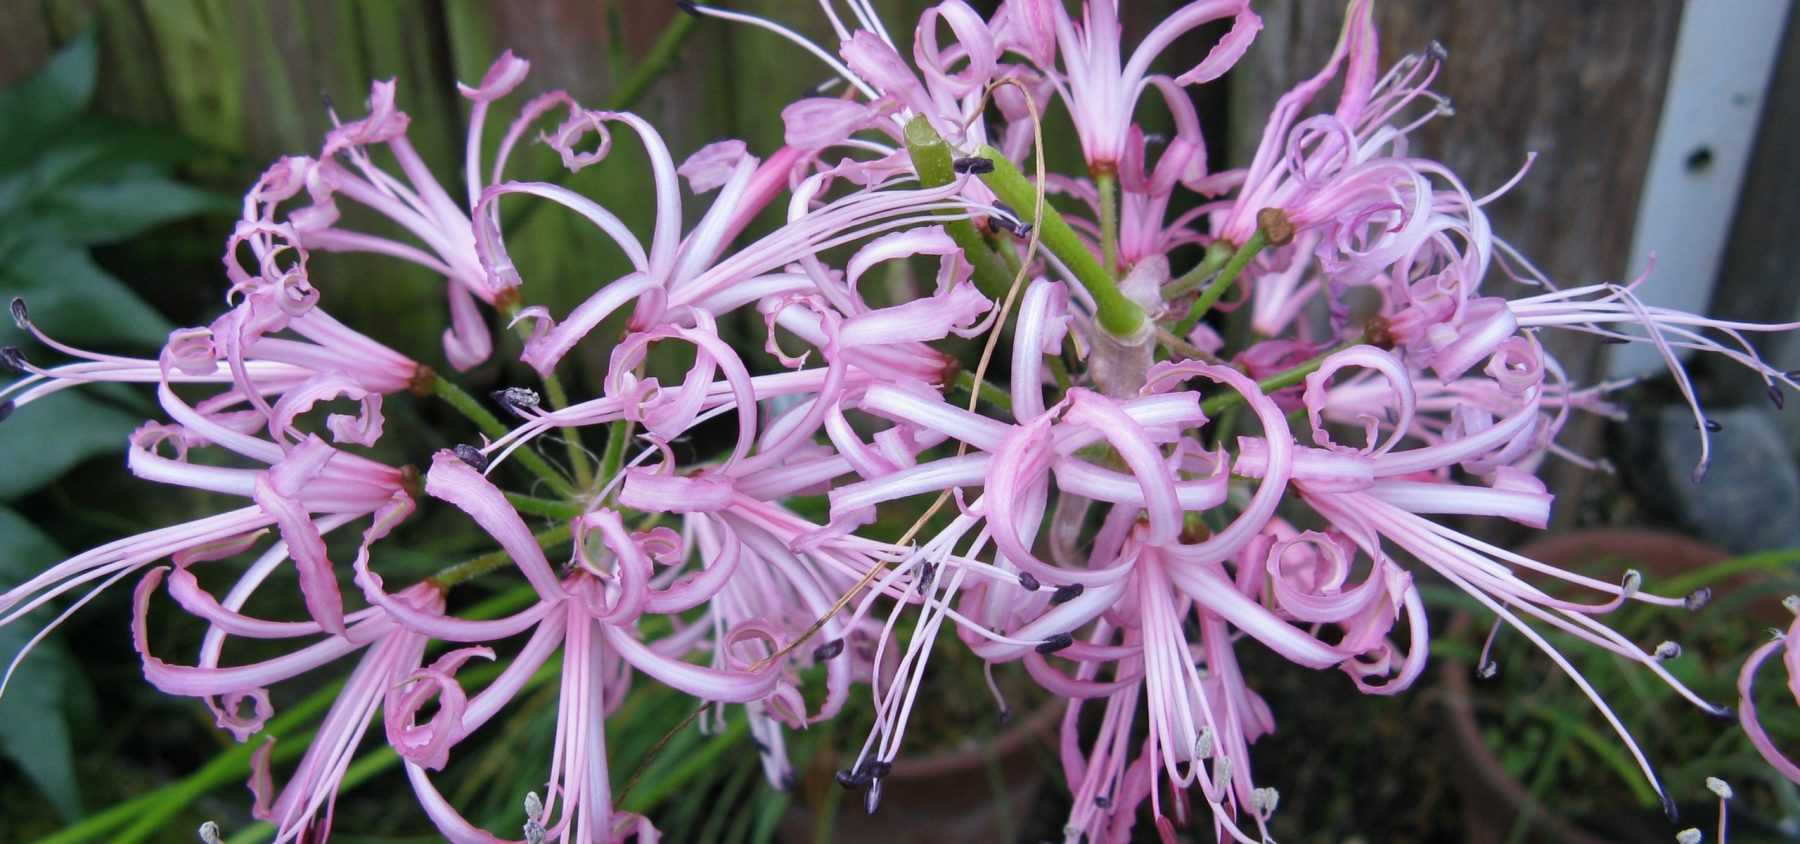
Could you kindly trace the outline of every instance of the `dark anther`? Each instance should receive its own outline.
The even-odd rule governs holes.
[[[1082,594],[1084,590],[1084,585],[1077,583],[1058,587],[1053,594],[1051,601],[1052,604],[1060,604],[1074,599]]]
[[[1476,676],[1483,680],[1490,679],[1497,675],[1498,671],[1498,663],[1490,659],[1481,663],[1476,670]]]
[[[813,653],[814,662],[823,662],[835,658],[843,652],[845,645],[844,640],[840,638],[831,640],[817,647]]]
[[[0,361],[10,368],[22,373],[28,372],[28,364],[21,350],[16,347],[9,346],[0,348]]]
[[[479,472],[484,472],[488,465],[488,457],[478,448],[468,444],[457,444],[453,450],[455,455],[461,460]]]
[[[675,4],[677,8],[686,13],[692,15],[699,16],[700,12],[699,4],[690,0],[676,0]]]
[[[766,755],[770,749],[768,745],[755,737],[750,735],[750,742],[759,754]]]
[[[519,416],[524,416],[526,410],[536,409],[539,405],[541,400],[538,393],[528,388],[514,387],[509,387],[492,392],[490,396],[510,412]]]
[[[835,773],[835,781],[842,787],[848,790],[854,790],[866,788],[874,781],[861,769],[854,772],[847,769],[841,769]]]
[[[1059,633],[1038,644],[1034,649],[1041,654],[1052,654],[1072,646],[1074,638],[1068,633]]]
[[[1434,39],[1430,43],[1427,49],[1430,54],[1439,60],[1442,61],[1448,58],[1448,50],[1442,43]]]
[[[1684,608],[1690,611],[1697,611],[1710,603],[1711,591],[1710,587],[1702,587],[1687,595],[1684,599]]]
[[[1602,343],[1610,345],[1622,345],[1632,342],[1632,338],[1624,336],[1617,336],[1605,335],[1600,338]]]
[[[970,156],[956,159],[953,163],[953,171],[962,174],[978,175],[992,172],[995,168],[994,162],[986,158],[978,156]]]
[[[1780,385],[1771,384],[1768,388],[1768,398],[1777,410],[1783,410],[1785,403],[1785,397]]]
[[[1105,809],[1111,806],[1111,799],[1106,795],[1097,795],[1094,799],[1094,805],[1098,808]]]
[[[858,773],[865,775],[871,780],[881,779],[891,775],[892,763],[876,759],[866,760]]]
[[[779,787],[779,791],[791,793],[796,790],[797,782],[791,771],[783,775]]]
[[[1723,431],[1723,425],[1715,420],[1707,419],[1704,422],[1704,426],[1707,431],[1713,433],[1717,433]],[[1696,423],[1695,428],[1698,429],[1702,423]]]
[[[10,398],[0,402],[0,422],[4,422],[12,413],[16,405]]]
[[[1669,822],[1674,823],[1678,821],[1679,815],[1676,805],[1672,798],[1666,792],[1660,794],[1663,810]]]
[[[934,580],[938,568],[937,564],[929,563],[923,563],[921,569],[918,582],[918,588],[921,593],[925,593],[929,591]]]
[[[1018,580],[1021,587],[1027,591],[1034,592],[1041,588],[1041,583],[1029,572],[1020,572],[1018,576]]]
[[[997,722],[1002,727],[1008,725],[1011,721],[1013,714],[1012,709],[1002,707],[997,714]]]
[[[1793,369],[1783,373],[1784,378],[1789,381],[1793,381],[1800,380],[1800,369]]]
[[[30,322],[26,303],[23,297],[13,297],[10,303],[12,318],[21,330],[28,330]]]

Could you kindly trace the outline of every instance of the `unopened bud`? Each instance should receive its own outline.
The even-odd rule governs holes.
[[[1723,800],[1730,800],[1733,796],[1733,792],[1730,786],[1726,782],[1719,778],[1715,777],[1707,777],[1705,780],[1705,787]]]

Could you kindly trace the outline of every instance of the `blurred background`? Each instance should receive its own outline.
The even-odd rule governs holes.
[[[686,18],[665,2],[45,1],[0,5],[0,296],[27,296],[35,319],[58,338],[99,350],[148,355],[173,327],[206,323],[220,310],[225,285],[218,258],[243,190],[281,154],[316,154],[333,109],[360,116],[370,80],[396,78],[414,143],[442,180],[458,179],[468,103],[454,91],[508,48],[533,63],[524,93],[561,88],[591,107],[627,104],[659,128],[678,160],[713,139],[741,138],[762,155],[781,145],[780,107],[826,79],[825,69],[764,31]],[[1563,286],[1631,278],[1657,253],[1656,298],[1729,319],[1799,320],[1800,37],[1787,1],[1720,3],[1382,0],[1376,9],[1385,63],[1439,41],[1450,57],[1436,86],[1457,111],[1417,134],[1417,153],[1444,161],[1478,195],[1504,183],[1536,152],[1528,177],[1488,208],[1495,230]],[[1490,621],[1442,589],[1432,592],[1440,658],[1416,690],[1395,699],[1356,697],[1340,676],[1311,674],[1245,648],[1246,672],[1272,705],[1280,729],[1256,747],[1259,778],[1284,794],[1273,830],[1282,841],[1667,840],[1672,833],[1596,712],[1525,642],[1502,640],[1500,678],[1472,684],[1469,671]],[[1777,599],[1796,588],[1788,549],[1800,546],[1800,408],[1778,413],[1756,379],[1705,360],[1693,367],[1702,398],[1724,425],[1709,478],[1694,485],[1692,418],[1645,362],[1560,337],[1554,349],[1578,380],[1647,375],[1623,395],[1632,421],[1579,420],[1563,442],[1618,468],[1612,475],[1548,465],[1563,544],[1535,551],[1613,577],[1627,565],[1717,590],[1715,610],[1693,618],[1621,617],[1619,627],[1640,641],[1683,640],[1696,689],[1730,700],[1736,658],[1783,620]],[[248,817],[244,754],[196,702],[161,697],[144,683],[127,632],[129,590],[113,589],[76,614],[22,670],[0,705],[0,840],[189,841],[200,820],[217,819],[238,842],[268,838]],[[794,741],[804,780],[786,794],[763,785],[739,713],[712,736],[688,728],[648,765],[629,805],[652,813],[672,840],[1058,840],[1067,798],[1039,712],[995,725],[977,667],[946,660],[934,688],[937,723],[985,725],[922,737],[913,804],[897,780],[876,829],[829,784],[833,754],[861,741],[855,717]],[[216,501],[131,481],[119,465],[124,435],[156,411],[147,391],[98,389],[64,393],[0,425],[0,587],[94,544],[215,510]],[[1713,816],[1699,779],[1717,773],[1740,785],[1734,841],[1800,840],[1800,795],[1759,766],[1742,738],[1593,656],[1582,663],[1638,732],[1696,822]],[[1214,169],[1244,165],[1272,101],[1328,57],[1343,18],[1333,2],[1261,2],[1266,30],[1226,80],[1197,92]],[[442,283],[414,268],[363,256],[317,255],[312,274],[334,315],[442,371]],[[521,796],[540,778],[554,712],[554,685],[460,758],[445,793],[496,829],[512,828]],[[508,244],[539,302],[560,313],[621,272],[621,259],[568,215],[523,213],[509,219]],[[434,841],[397,766],[371,742],[339,804],[336,841]],[[567,180],[643,230],[651,207],[640,149],[622,142],[611,160]],[[616,777],[627,776],[683,709],[646,693],[607,723]],[[470,437],[461,421],[431,404],[394,401],[389,423],[419,432],[412,456]],[[427,524],[406,544],[420,572],[481,549],[474,536],[433,534]],[[829,29],[811,3],[741,0],[733,8],[769,15],[827,45]],[[525,380],[504,347],[464,382],[483,390]],[[1123,10],[1129,45],[1179,2],[1149,0]],[[1759,345],[1779,368],[1800,367],[1800,338],[1775,335]],[[878,2],[897,35],[926,3]],[[1197,34],[1165,59],[1192,66],[1212,42]],[[578,352],[591,379],[604,370],[607,350],[591,342]],[[0,628],[0,656],[11,654],[37,625]],[[278,693],[278,710],[305,713],[306,688]],[[298,716],[288,728],[290,757],[311,724]],[[552,161],[540,147],[519,160],[525,174]],[[1773,714],[1776,736],[1800,737],[1800,723]],[[1478,525],[1491,540],[1515,544],[1531,538]],[[1725,573],[1697,574],[1697,565],[1729,559]],[[0,344],[30,347],[8,323]]]

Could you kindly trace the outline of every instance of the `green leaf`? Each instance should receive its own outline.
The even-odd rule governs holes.
[[[123,346],[154,348],[162,345],[173,326],[138,296],[99,267],[82,248],[24,232],[7,247],[0,247],[0,296],[9,302],[14,295],[27,299],[35,323],[62,342],[113,349]],[[0,330],[0,342],[27,347],[26,338],[8,322]]]
[[[0,165],[31,156],[43,140],[85,110],[93,98],[97,76],[98,50],[92,28],[84,31],[66,46],[34,76],[0,92],[0,125],[8,128],[0,137]]]
[[[0,486],[0,500],[13,500],[57,478],[82,461],[105,453],[122,451],[128,436],[142,420],[70,390],[58,393],[16,409],[0,426]]]
[[[176,182],[156,173],[140,172],[109,182],[71,186],[47,195],[33,205],[33,220],[68,241],[84,244],[103,244],[127,239],[164,223],[207,212],[230,214],[234,204],[223,196]]]
[[[71,821],[82,814],[80,791],[75,777],[68,711],[81,708],[88,691],[73,656],[54,638],[48,638],[36,646],[14,674],[0,702],[0,753],[11,759],[40,790],[60,816]],[[0,508],[0,589],[9,588],[39,570],[63,559],[63,552],[28,521],[8,509]],[[51,615],[47,609],[0,628],[0,666],[7,665]]]

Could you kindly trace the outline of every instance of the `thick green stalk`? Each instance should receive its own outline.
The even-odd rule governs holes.
[[[1115,174],[1109,170],[1104,170],[1095,174],[1094,178],[1099,197],[1099,207],[1102,254],[1102,267],[1108,274],[1118,273],[1118,245],[1119,213]]]
[[[997,300],[1005,296],[1014,276],[988,246],[980,232],[970,220],[959,220],[944,224],[946,232],[961,249],[974,270],[973,280],[984,295]],[[930,125],[926,117],[918,116],[908,123],[905,130],[905,141],[921,185],[928,188],[940,187],[950,184],[955,178],[953,155],[949,146]]]
[[[1231,255],[1230,259],[1196,299],[1186,317],[1178,324],[1174,333],[1180,337],[1185,337],[1193,328],[1229,289],[1251,260],[1268,244],[1268,239],[1260,228]]]
[[[1038,188],[998,151],[984,146],[979,155],[993,163],[993,169],[980,177],[1002,202],[1007,203],[1026,222],[1038,227],[1040,243],[1069,269],[1095,300],[1097,308],[1096,319],[1101,328],[1114,337],[1136,342],[1145,335],[1146,317],[1144,310],[1120,291],[1115,280],[1057,211],[1047,201],[1043,206],[1042,219],[1037,219]]]
[[[503,422],[472,396],[452,382],[434,373],[430,380],[430,391],[464,415],[483,433],[490,437],[498,438],[508,433],[509,429]],[[528,447],[517,449],[514,453],[520,463],[561,495],[573,495],[574,489],[565,477],[533,450]]]

